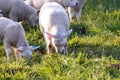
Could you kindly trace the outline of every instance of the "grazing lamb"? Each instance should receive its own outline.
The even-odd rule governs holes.
[[[26,4],[31,6],[37,9],[37,10],[41,9],[41,8],[44,3],[51,2],[57,2],[63,6],[66,7],[70,6],[73,7],[78,6],[78,4],[77,0],[26,0],[25,2]]]
[[[39,14],[39,21],[40,29],[44,36],[46,44],[46,47],[48,51],[48,53],[52,53],[52,46],[55,47],[56,52],[59,53],[63,53],[64,50],[64,53],[68,53],[67,50],[67,39],[71,32],[72,32],[72,28],[71,30],[69,30],[70,22],[69,24],[69,19],[65,9],[59,4],[55,2],[50,2],[52,3],[45,3],[41,8],[41,10]]]
[[[15,21],[28,20],[31,26],[35,26],[38,22],[38,15],[39,11],[38,11],[32,7],[25,4],[23,0],[0,0],[0,9],[3,11],[3,15],[10,18],[11,19]]]
[[[22,25],[17,22],[15,22],[9,19],[4,17],[0,17],[0,40],[3,41],[6,53],[8,63],[12,62],[11,61],[11,51],[12,47],[15,53],[16,59],[17,60],[18,60],[22,57],[24,57],[28,60],[31,58],[32,54],[32,49],[33,51],[32,47],[30,47],[25,37],[24,29],[23,29]]]
[[[0,10],[0,17],[4,16],[3,15],[3,13],[1,9]]]
[[[78,0],[78,2],[79,2],[77,7],[68,7],[68,12],[70,20],[71,21],[76,17],[78,21],[80,19],[82,11],[82,9],[87,0]]]

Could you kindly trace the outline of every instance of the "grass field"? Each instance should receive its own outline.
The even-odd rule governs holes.
[[[41,45],[40,49],[33,54],[31,61],[27,62],[27,61],[23,59],[17,63],[15,61],[15,57],[13,53],[12,63],[11,64],[7,64],[6,59],[6,57],[3,44],[1,41],[0,46],[0,80],[120,80],[120,0],[88,0],[88,1],[84,7],[81,19],[77,23],[75,22],[71,22],[71,27],[73,30],[72,34],[69,36],[68,43],[68,49],[69,53],[68,55],[64,55],[53,53],[55,55],[51,56],[47,54],[46,55],[45,44],[43,37],[43,36],[39,29],[38,25],[36,29],[32,28],[26,23],[26,25],[24,28],[26,32],[26,36],[28,40],[30,45]]]

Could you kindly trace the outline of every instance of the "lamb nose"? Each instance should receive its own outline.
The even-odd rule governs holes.
[[[63,54],[65,52],[63,50],[59,50],[58,53]]]

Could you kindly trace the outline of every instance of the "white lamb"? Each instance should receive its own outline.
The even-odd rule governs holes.
[[[78,0],[78,6],[74,7],[68,7],[68,12],[70,20],[71,22],[74,18],[75,19],[76,16],[77,20],[79,20],[81,16],[82,10],[83,7],[87,0]]]
[[[26,0],[25,3],[39,10],[40,10],[43,4],[49,2],[57,2],[63,6],[66,7],[70,6],[73,7],[78,6],[78,4],[77,0]]]
[[[38,15],[39,11],[38,11],[34,8],[25,4],[23,0],[0,0],[0,8],[3,12],[3,15],[10,18],[11,19],[15,21],[28,20],[31,26],[35,26],[38,22]]]
[[[52,3],[47,3],[42,6],[41,9],[39,16],[39,21],[40,29],[43,34],[45,39],[46,45],[48,52],[48,53],[52,53],[52,47],[55,47],[56,52],[59,53],[63,53],[64,50],[64,53],[68,53],[67,50],[67,39],[71,32],[72,32],[72,28],[70,31],[69,29],[70,25],[68,16],[65,9],[59,4],[55,2],[50,2]]]
[[[24,30],[22,25],[17,22],[15,22],[9,19],[4,17],[0,17],[0,40],[3,41],[6,53],[7,58],[7,62],[10,63],[11,61],[11,51],[12,47],[15,53],[16,59],[17,60],[18,60],[22,57],[24,57],[28,60],[31,58],[32,54],[32,49],[33,51],[32,47],[30,47],[26,39]]]

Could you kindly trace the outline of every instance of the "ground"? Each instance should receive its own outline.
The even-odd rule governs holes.
[[[54,52],[52,56],[47,54],[45,48],[45,44],[42,33],[41,33],[39,29],[39,25],[35,28],[30,27],[28,23],[26,21],[26,25],[24,27],[26,34],[27,39],[30,45],[34,45],[41,46],[40,49],[36,50],[33,55],[31,60],[29,62],[24,59],[16,63],[14,55],[12,57],[12,62],[11,64],[7,64],[6,59],[6,57],[3,44],[1,41],[0,46],[0,79],[3,80],[9,79],[10,80],[62,80],[120,80],[120,4],[119,6],[120,2],[119,0],[88,0],[83,9],[82,15],[79,21],[78,22],[74,21],[71,22],[71,26],[69,27],[73,29],[73,33],[69,36],[68,43],[68,50],[69,54],[66,55],[62,54],[58,54]]]

